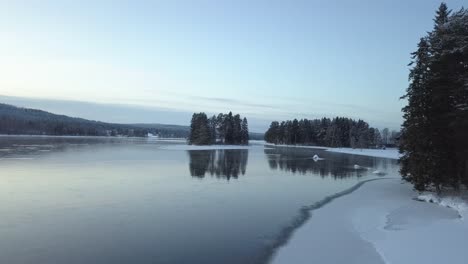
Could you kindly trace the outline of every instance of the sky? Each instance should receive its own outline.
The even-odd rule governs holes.
[[[408,63],[418,41],[432,26],[432,18],[440,2],[432,0],[355,1],[277,0],[234,0],[108,1],[30,0],[0,1],[0,102],[8,102],[27,107],[38,106],[45,110],[104,121],[130,123],[138,122],[188,124],[192,112],[204,111],[210,114],[231,111],[248,117],[258,132],[267,128],[269,123],[274,120],[344,116],[364,119],[373,126],[398,129],[402,121],[401,109],[406,102],[399,99],[408,85]],[[446,1],[451,9],[462,8],[463,0]]]

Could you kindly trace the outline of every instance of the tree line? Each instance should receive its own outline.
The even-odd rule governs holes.
[[[279,122],[274,120],[265,134],[265,141],[276,144],[297,144],[336,147],[366,148],[383,146],[387,145],[390,146],[395,144],[399,135],[396,131],[390,132],[388,128],[384,129],[383,139],[379,129],[370,127],[369,124],[362,120],[356,121],[352,119],[343,117],[337,117],[332,119],[326,118],[310,120],[306,119],[297,120],[297,119]]]
[[[188,127],[156,124],[115,124],[89,120],[54,114],[41,110],[18,107],[6,104],[0,104],[0,134],[15,135],[21,134],[26,135],[52,135],[61,136],[65,135],[76,136],[118,136],[145,137],[150,133],[164,137],[188,137]]]
[[[220,113],[209,118],[202,112],[200,113],[194,113],[191,120],[189,139],[188,138],[189,144],[198,145],[225,144],[245,145],[248,144],[249,138],[249,131],[247,118],[241,118],[240,114],[233,115],[231,111],[227,114]]]
[[[402,154],[401,163],[401,173],[403,178],[412,183],[417,190],[421,191],[429,189],[434,189],[440,192],[444,187],[459,188],[463,185],[468,186],[468,41],[468,11],[464,9],[452,13],[443,2],[436,13],[433,30],[420,39],[417,50],[413,53],[409,78],[410,83],[403,98],[408,99],[408,104],[403,108],[404,118],[400,148]]]

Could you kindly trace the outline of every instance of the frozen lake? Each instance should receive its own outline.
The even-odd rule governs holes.
[[[145,139],[25,137],[0,137],[0,263],[18,264],[65,263],[71,264],[134,263],[263,263],[302,217],[301,208],[321,201],[326,197],[350,188],[363,180],[381,177],[385,174],[397,175],[398,165],[396,160],[327,152],[323,150],[265,146],[258,144],[246,148],[197,150],[180,141],[160,141]],[[314,161],[315,153],[322,159]],[[382,175],[373,174],[378,170]]]

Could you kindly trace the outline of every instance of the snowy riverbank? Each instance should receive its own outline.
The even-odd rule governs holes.
[[[300,148],[321,149],[331,152],[340,153],[350,154],[355,155],[359,155],[377,157],[383,158],[398,159],[400,156],[398,149],[394,148],[382,149],[363,149],[341,148],[336,148],[316,146],[298,145],[277,145],[265,142],[264,144],[267,146],[284,147]]]
[[[162,146],[161,149],[170,150],[224,150],[243,149],[249,149],[253,147],[250,145],[197,145],[177,144],[172,144],[174,145],[170,145]]]
[[[364,183],[359,189],[347,195],[338,198],[318,209],[311,211],[311,218],[293,234],[289,242],[279,250],[271,261],[276,264],[329,263],[357,263],[361,264],[392,263],[404,264],[425,263],[466,263],[465,246],[468,242],[468,219],[460,216],[466,211],[454,210],[465,207],[459,204],[453,209],[437,204],[414,200],[418,195],[409,184],[401,182],[398,177],[387,179],[381,179]]]
[[[400,156],[398,149],[394,148],[384,149],[363,149],[341,148],[327,148],[326,151],[334,152],[339,153],[344,153],[348,154],[359,155],[377,157],[383,158],[398,159]]]

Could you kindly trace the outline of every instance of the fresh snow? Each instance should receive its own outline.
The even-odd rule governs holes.
[[[460,216],[465,220],[468,216],[468,204],[466,200],[461,198],[462,197],[447,195],[449,196],[439,196],[432,193],[425,193],[420,195],[415,199],[422,201],[433,203],[456,210]]]
[[[329,263],[364,264],[395,263],[401,264],[430,263],[467,263],[465,249],[468,242],[468,220],[460,217],[459,211],[465,212],[466,204],[462,201],[445,200],[434,197],[428,199],[445,206],[417,201],[418,194],[412,190],[412,186],[395,177],[375,180],[366,182],[353,192],[343,197],[338,198],[320,208],[311,211],[311,218],[293,234],[289,242],[278,251],[271,261],[275,264]],[[430,197],[426,195],[418,197],[425,200]],[[448,204],[456,210],[446,207]]]

